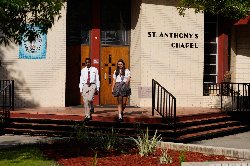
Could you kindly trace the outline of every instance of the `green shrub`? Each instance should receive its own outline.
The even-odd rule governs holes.
[[[135,142],[139,150],[140,157],[141,156],[147,156],[153,153],[156,149],[158,141],[162,140],[161,139],[160,136],[161,135],[157,136],[157,129],[155,132],[154,136],[150,139],[149,140],[148,127],[145,134],[142,134],[142,138],[139,136],[138,135],[138,139],[132,138]]]

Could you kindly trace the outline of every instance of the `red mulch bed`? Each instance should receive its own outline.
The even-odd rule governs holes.
[[[95,154],[97,153],[97,165],[100,166],[157,166],[165,164],[160,164],[159,159],[162,153],[160,149],[157,149],[155,153],[149,156],[145,157],[141,157],[138,153],[137,147],[133,146],[129,147],[127,144],[122,147],[120,145],[118,150],[107,150],[99,148],[92,148],[85,144],[68,142],[62,143],[57,143],[42,145],[41,149],[47,157],[56,161],[61,165],[66,166],[91,166],[94,159]],[[224,156],[212,155],[208,155],[200,153],[194,152],[190,152],[186,151],[185,154],[185,162],[194,162],[217,161],[235,161],[239,159],[229,158]],[[168,154],[172,157],[173,161],[171,164],[166,164],[164,165],[176,166],[180,165],[179,161],[180,151],[168,150]]]

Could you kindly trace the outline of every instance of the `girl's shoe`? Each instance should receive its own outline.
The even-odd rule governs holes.
[[[119,123],[123,122],[123,118],[118,118],[118,123]]]

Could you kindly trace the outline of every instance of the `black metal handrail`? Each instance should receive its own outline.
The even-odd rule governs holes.
[[[220,95],[220,87],[221,87],[220,83],[203,83],[203,95],[206,96],[211,96],[211,95],[215,96],[218,95],[216,96]]]
[[[4,119],[9,118],[10,116],[10,110],[14,110],[14,80],[0,80],[0,100],[1,118]]]
[[[221,85],[220,90],[221,88],[221,109],[227,111],[250,111],[250,83],[236,83],[222,82]]]
[[[168,122],[169,125],[173,127],[175,133],[176,131],[176,98],[161,85],[156,81],[157,80],[152,79],[152,116],[154,116],[154,111],[157,111],[162,117],[164,121]]]

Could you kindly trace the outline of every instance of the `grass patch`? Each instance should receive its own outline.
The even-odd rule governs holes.
[[[12,147],[1,149],[0,152],[0,166],[45,166],[43,165],[50,166],[57,166],[60,165],[55,162],[55,161],[45,158],[39,148],[40,147],[38,147],[34,145],[20,145]]]

